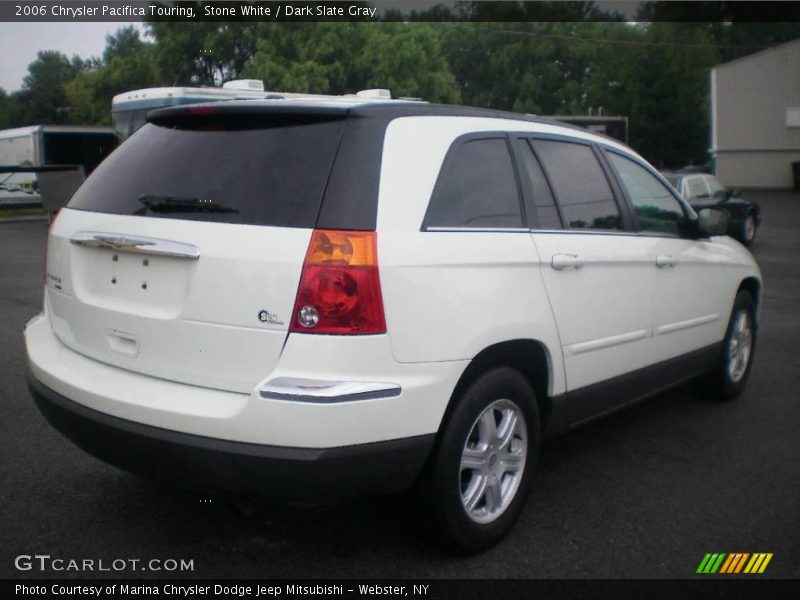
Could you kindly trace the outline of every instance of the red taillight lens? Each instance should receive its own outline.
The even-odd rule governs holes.
[[[185,109],[186,115],[197,116],[205,116],[217,113],[216,112],[216,108],[212,106],[199,106],[195,107],[189,107]]]
[[[289,331],[295,332],[325,334],[376,334],[385,333],[386,329],[378,271],[375,232],[357,232],[322,230],[314,230],[304,264]]]

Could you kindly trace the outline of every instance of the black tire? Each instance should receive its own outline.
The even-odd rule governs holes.
[[[702,381],[706,391],[719,400],[727,401],[739,396],[745,387],[750,374],[755,353],[757,330],[755,318],[756,312],[756,307],[754,299],[750,292],[741,289],[737,294],[718,359],[712,370]],[[732,339],[736,334],[737,319],[743,311],[747,316],[751,332],[749,352],[744,370],[735,378],[731,364],[733,360],[731,355]]]
[[[473,381],[455,401],[455,406],[443,430],[429,469],[423,491],[441,541],[451,549],[461,553],[475,553],[494,545],[505,536],[519,516],[528,494],[532,475],[537,464],[540,435],[540,421],[535,395],[526,378],[517,370],[506,367],[498,367],[486,372]],[[490,522],[480,523],[470,517],[462,501],[465,484],[464,478],[472,478],[472,471],[462,472],[461,459],[473,427],[479,427],[477,420],[490,406],[494,407],[489,414],[501,416],[500,426],[504,424],[507,413],[501,411],[507,408],[512,413],[518,408],[516,415],[523,415],[527,436],[527,445],[521,436],[515,438],[515,452],[521,453],[523,446],[526,454],[515,494],[508,495],[508,505],[503,509],[497,507],[498,514]],[[487,450],[487,465],[500,463],[504,454],[498,449],[496,453]],[[500,474],[500,482],[508,483],[513,474]],[[501,497],[498,479],[490,479]],[[485,496],[484,510],[489,510],[489,496]],[[510,403],[496,404],[500,399]]]
[[[743,245],[750,246],[754,243],[757,229],[754,213],[748,213],[742,221],[737,237],[737,238]]]

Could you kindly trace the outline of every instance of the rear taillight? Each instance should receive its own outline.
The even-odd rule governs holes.
[[[312,235],[303,268],[289,331],[322,334],[378,334],[386,332],[378,269],[375,232],[361,232],[322,230],[315,230]]]

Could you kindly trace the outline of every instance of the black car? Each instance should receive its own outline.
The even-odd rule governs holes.
[[[706,173],[682,171],[680,172],[663,172],[662,174],[691,205],[696,210],[708,207],[715,206],[724,208],[731,215],[731,224],[730,235],[746,246],[751,245],[755,239],[756,231],[761,221],[760,206],[756,203],[742,199],[738,190],[727,189],[713,176]]]

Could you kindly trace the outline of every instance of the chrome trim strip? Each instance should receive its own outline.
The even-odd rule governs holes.
[[[713,314],[681,321],[665,324],[654,327],[654,335],[666,334],[699,326],[714,322],[719,320],[719,314]]]
[[[148,255],[153,255],[192,260],[198,260],[200,256],[199,249],[192,245],[180,242],[160,239],[94,231],[79,231],[69,239],[72,244],[88,247],[99,248],[120,252],[124,252]]]
[[[543,234],[567,234],[615,236],[636,237],[648,237],[674,239],[690,239],[678,235],[665,233],[651,232],[616,230],[582,229],[572,229],[568,228],[560,229],[511,228],[449,227],[427,227],[423,232],[473,232],[482,233],[486,232],[495,233],[520,233]]]
[[[572,355],[580,354],[614,346],[646,338],[649,334],[649,330],[640,330],[636,331],[578,343],[568,346],[567,349]]]
[[[518,232],[526,233],[530,231],[528,228],[513,228],[491,227],[427,227],[424,231],[433,232],[491,232],[520,233]]]
[[[400,396],[401,392],[401,387],[395,384],[367,382],[335,381],[316,380],[284,377],[279,377],[269,381],[262,386],[259,392],[260,398],[298,402],[321,403],[325,404],[388,398]]]

